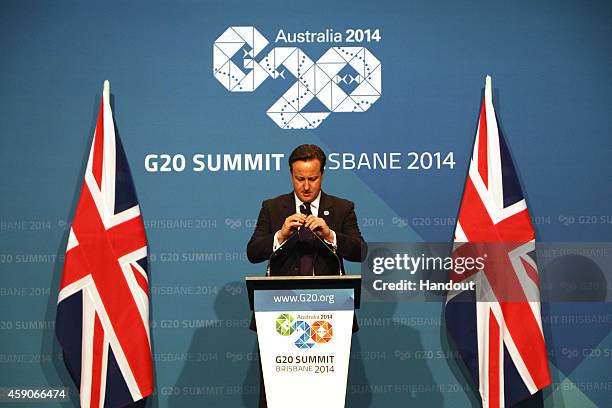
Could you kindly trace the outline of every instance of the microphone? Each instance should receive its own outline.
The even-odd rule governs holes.
[[[285,245],[293,238],[297,236],[298,240],[300,235],[301,226],[299,226],[277,249],[272,252],[268,259],[266,270],[266,276],[270,276],[271,268],[271,262],[273,258],[280,255],[284,250]],[[301,213],[305,215],[311,215],[310,208],[303,204],[299,208]],[[311,229],[304,228],[309,231]]]
[[[308,231],[332,254],[335,257],[339,267],[338,274],[342,276],[342,265],[339,257],[334,249],[317,234],[313,231],[308,228],[304,229]],[[310,205],[306,206],[305,204],[301,204],[299,208],[301,213],[305,215],[312,215],[311,208],[310,210]],[[299,227],[298,230],[299,232]]]
[[[271,276],[270,274],[271,262],[273,258],[280,255],[285,249],[286,244],[295,237],[298,233],[298,231],[294,231],[282,244],[280,244],[278,248],[272,252],[268,259],[266,269],[266,276]]]
[[[314,237],[334,256],[338,264],[339,269],[338,270],[338,275],[343,275],[342,266],[340,259],[337,254],[333,247],[326,242],[313,231],[309,229],[306,229],[311,232]]]
[[[299,208],[301,213],[305,215],[310,215],[312,214],[310,208],[310,204],[307,208],[305,204],[301,204]]]
[[[304,203],[300,205],[299,209],[301,214],[305,215],[307,216],[312,214],[309,203],[308,208]],[[302,226],[301,226],[296,230],[300,231],[302,227]]]

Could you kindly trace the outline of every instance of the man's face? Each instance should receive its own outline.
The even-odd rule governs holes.
[[[323,176],[320,169],[320,160],[316,159],[305,161],[295,161],[292,165],[291,177],[294,190],[297,196],[302,202],[309,203],[313,201],[318,195],[321,189],[322,181]]]

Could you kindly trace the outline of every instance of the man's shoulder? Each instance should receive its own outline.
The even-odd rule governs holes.
[[[281,204],[289,204],[293,199],[293,193],[286,193],[288,194],[283,194],[272,198],[266,199],[264,200],[262,204],[264,207],[280,205]]]
[[[336,196],[325,193],[322,193],[322,195],[321,200],[324,201],[323,206],[331,205],[349,208],[354,207],[354,203],[352,201]]]

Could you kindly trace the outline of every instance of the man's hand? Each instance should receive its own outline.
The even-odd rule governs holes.
[[[299,227],[303,226],[307,219],[306,215],[300,213],[296,213],[286,218],[281,229],[278,234],[279,245],[281,244],[289,238],[294,230],[295,230]]]
[[[323,218],[320,218],[313,215],[310,215],[306,218],[304,226],[314,232],[328,242],[332,242],[334,238],[333,234]]]

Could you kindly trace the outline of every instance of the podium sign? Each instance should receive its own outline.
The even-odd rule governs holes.
[[[281,290],[254,290],[254,306],[263,375],[268,406],[270,408],[323,406],[331,408],[344,407],[345,401],[355,301],[353,289],[285,289]]]

